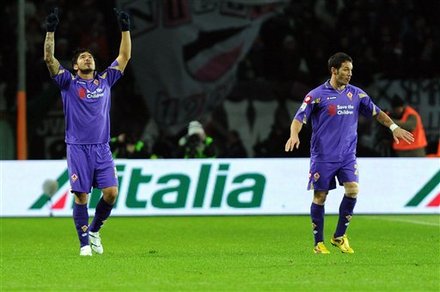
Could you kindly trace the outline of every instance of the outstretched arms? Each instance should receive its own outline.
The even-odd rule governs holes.
[[[116,60],[117,60],[119,69],[123,72],[131,57],[131,47],[130,24],[130,20],[129,16],[125,11],[119,10],[115,8],[114,10],[117,16],[119,24],[121,31],[121,41],[120,45],[119,54]]]
[[[393,122],[393,121],[387,114],[382,111],[381,110],[377,116],[376,114],[376,120],[383,125],[389,128],[392,132],[394,141],[398,144],[399,143],[399,139],[401,139],[409,144],[410,144],[415,141],[414,140],[413,134],[403,129]]]

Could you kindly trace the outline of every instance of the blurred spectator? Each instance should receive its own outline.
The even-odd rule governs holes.
[[[415,109],[408,105],[406,105],[404,100],[399,96],[395,95],[391,102],[392,109],[391,116],[396,124],[402,128],[412,133],[415,139],[413,143],[409,144],[402,141],[398,144],[395,142],[393,142],[392,146],[397,156],[402,157],[422,157],[426,156],[426,152],[425,148],[427,145],[427,141],[423,125],[421,118],[419,114]]]
[[[150,158],[154,159],[161,158],[174,158],[178,157],[177,151],[175,146],[177,142],[171,137],[162,131],[159,131],[159,135],[158,136],[155,140],[152,147],[152,153],[150,157]]]
[[[114,159],[115,158],[143,159],[149,158],[149,154],[147,148],[145,144],[142,140],[136,139],[133,135],[122,133],[117,136],[111,138],[110,144]]]
[[[284,126],[272,125],[271,131],[266,139],[256,144],[254,147],[255,157],[286,157],[290,155],[284,151],[284,140],[286,136],[286,133],[289,133],[289,128]]]
[[[222,155],[220,156],[223,158],[247,158],[247,152],[245,148],[238,132],[238,131],[234,130],[230,130],[227,134],[225,148]]]
[[[179,145],[179,157],[184,158],[214,158],[218,155],[215,147],[213,138],[206,135],[202,125],[197,121],[191,121],[188,127],[188,131],[186,135],[179,139],[178,143]]]

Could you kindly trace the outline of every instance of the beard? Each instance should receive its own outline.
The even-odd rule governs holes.
[[[85,68],[87,69],[79,69],[77,70],[83,74],[89,74],[95,71],[96,70],[89,68]]]

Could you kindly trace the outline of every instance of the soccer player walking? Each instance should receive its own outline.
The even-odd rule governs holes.
[[[388,115],[381,110],[362,89],[349,84],[352,75],[353,65],[352,58],[345,53],[339,52],[330,57],[328,61],[328,68],[331,74],[330,80],[310,91],[306,96],[301,106],[298,110],[291,124],[290,131],[290,136],[285,145],[285,152],[298,149],[300,142],[298,135],[303,125],[310,119],[312,123],[311,154],[308,189],[314,191],[313,200],[311,206],[311,218],[315,244],[314,253],[330,254],[324,243],[324,206],[328,192],[336,187],[336,177],[339,183],[344,186],[345,194],[339,207],[339,218],[336,229],[331,240],[331,244],[337,247],[344,253],[354,253],[354,250],[350,247],[346,231],[352,217],[358,193],[359,171],[356,159],[357,131],[359,113],[367,117],[374,117],[381,124],[391,129],[396,144],[402,139],[401,143],[412,143],[414,139],[412,134],[397,126]]]
[[[54,56],[54,34],[59,21],[57,7],[46,19],[46,36],[44,46],[44,58],[51,76],[60,89],[65,117],[65,140],[67,147],[67,157],[68,173],[70,178],[71,190],[75,195],[75,201],[73,209],[73,217],[80,244],[80,256],[91,256],[93,251],[99,254],[103,252],[99,231],[105,220],[109,217],[118,193],[118,182],[115,166],[109,146],[110,134],[110,109],[111,103],[110,92],[113,85],[121,76],[131,56],[130,19],[126,12],[115,9],[121,30],[121,39],[119,53],[116,59],[107,69],[100,73],[95,72],[95,60],[90,50],[86,49],[78,49],[71,60],[75,75],[65,69]],[[97,205],[94,218],[89,226],[88,204],[88,196],[93,186],[102,190],[103,195]]]

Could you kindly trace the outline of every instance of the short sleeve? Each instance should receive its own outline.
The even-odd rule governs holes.
[[[107,80],[109,86],[112,86],[116,81],[122,77],[122,73],[119,68],[118,65],[119,65],[117,61],[115,60],[107,69],[100,74],[100,77]]]
[[[65,89],[69,87],[70,83],[73,79],[74,77],[71,73],[71,72],[66,69],[62,66],[60,65],[58,73],[56,75],[52,76],[52,78],[57,85],[62,89]]]
[[[359,89],[358,96],[360,100],[360,107],[359,109],[360,113],[366,117],[373,117],[377,115],[382,110],[376,105],[375,105],[370,96],[363,91]]]
[[[303,101],[294,118],[301,122],[302,123],[306,124],[312,112],[314,104],[315,104],[315,99],[312,95],[312,93],[308,93],[305,97]]]

